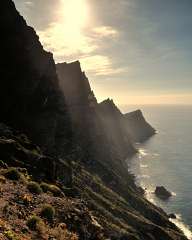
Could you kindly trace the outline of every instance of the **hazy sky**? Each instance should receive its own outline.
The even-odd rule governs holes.
[[[118,104],[159,104],[163,103],[174,104],[187,104],[192,103],[192,0],[32,0],[14,0],[18,9],[26,19],[28,23],[36,29],[45,48],[53,53],[56,62],[71,61],[78,59],[82,62],[82,67],[86,72],[93,88],[99,100],[109,97],[113,98]]]

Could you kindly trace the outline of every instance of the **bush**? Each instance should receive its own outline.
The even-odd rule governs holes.
[[[42,193],[42,190],[40,186],[37,182],[29,182],[27,186],[28,190],[32,193],[38,194]]]
[[[53,220],[53,219],[55,215],[55,211],[54,207],[50,206],[52,205],[46,204],[42,207],[41,213],[40,213],[42,217],[48,220],[49,221]]]
[[[7,168],[8,166],[4,161],[0,160],[0,167],[3,168]]]
[[[40,186],[44,193],[45,191],[45,193],[49,191],[50,191],[50,185],[46,183],[41,183]]]
[[[21,178],[21,174],[19,172],[16,168],[9,168],[9,169],[5,171],[4,176],[9,179],[12,180],[19,180]]]
[[[41,221],[41,219],[40,218],[36,216],[34,216],[30,217],[30,218],[27,222],[27,226],[28,226],[30,230],[35,231],[37,230],[37,226]]]
[[[64,195],[60,188],[54,185],[50,185],[50,187],[49,191],[52,192],[55,197],[61,196]]]
[[[8,231],[4,231],[4,235],[5,235],[7,239],[12,240],[18,240],[18,239],[14,233],[10,230],[6,230]]]
[[[41,183],[40,186],[42,189],[44,193],[49,192],[54,193],[52,194],[56,197],[65,195],[64,194],[61,190],[61,189],[55,185],[50,185],[46,183]]]

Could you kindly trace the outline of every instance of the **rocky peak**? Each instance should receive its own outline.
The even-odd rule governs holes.
[[[155,130],[145,119],[141,110],[137,110],[132,112],[131,112],[124,115],[125,122],[126,122],[125,126],[128,133],[132,139],[136,142],[142,142],[146,140],[150,137],[154,135],[156,131]]]
[[[88,79],[85,74],[81,69],[80,63],[81,62],[77,61],[76,62],[68,63],[61,63],[57,64],[57,71],[59,79],[59,83],[61,88],[65,95],[67,104],[70,106],[85,105],[89,105],[90,101],[96,102],[96,99],[92,90],[91,89]]]
[[[100,111],[102,111],[109,114],[112,114],[114,118],[115,115],[119,117],[121,114],[120,110],[118,108],[115,104],[113,100],[114,99],[107,98],[109,99],[107,99],[100,103],[98,107],[99,107]]]

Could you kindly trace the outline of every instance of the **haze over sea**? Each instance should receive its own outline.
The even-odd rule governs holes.
[[[192,239],[192,233],[187,229],[192,229],[192,144],[192,106],[182,106],[153,105],[149,106],[139,106],[139,107],[143,112],[147,120],[159,132],[148,141],[138,146],[140,150],[139,154],[132,159],[131,163],[129,163],[131,171],[135,174],[138,184],[147,189],[146,196],[152,202],[161,207],[168,213],[176,213],[178,218],[177,223],[183,229],[190,239]],[[164,186],[174,194],[169,201],[162,201],[156,198],[153,193],[155,187],[160,185]],[[122,108],[123,112],[127,112],[139,108],[136,106],[127,106]]]

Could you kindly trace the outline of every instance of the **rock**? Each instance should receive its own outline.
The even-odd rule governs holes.
[[[79,60],[75,62],[69,63],[60,63],[56,65],[57,72],[59,79],[59,84],[65,96],[66,101],[67,105],[71,107],[80,106],[85,106],[98,103],[97,102],[97,101],[92,90],[91,89],[89,81],[84,72],[82,72]]]
[[[171,192],[168,191],[165,187],[161,186],[157,186],[155,190],[155,195],[159,198],[165,200],[169,199],[172,195]]]
[[[177,219],[177,218],[176,214],[172,213],[167,216],[171,219]]]
[[[141,110],[136,110],[136,111],[125,114],[124,117],[126,124],[125,126],[128,133],[133,140],[133,141],[138,142],[144,142],[156,133],[156,131],[145,119],[143,115]]]
[[[123,115],[116,105],[115,104],[112,99],[108,99],[98,104],[98,105],[96,109],[98,115],[102,122],[105,133],[109,140],[110,144],[114,146],[118,152],[121,158],[122,159],[126,159],[127,157],[132,155],[136,153],[136,149],[135,148],[132,140],[127,132],[125,128]]]

